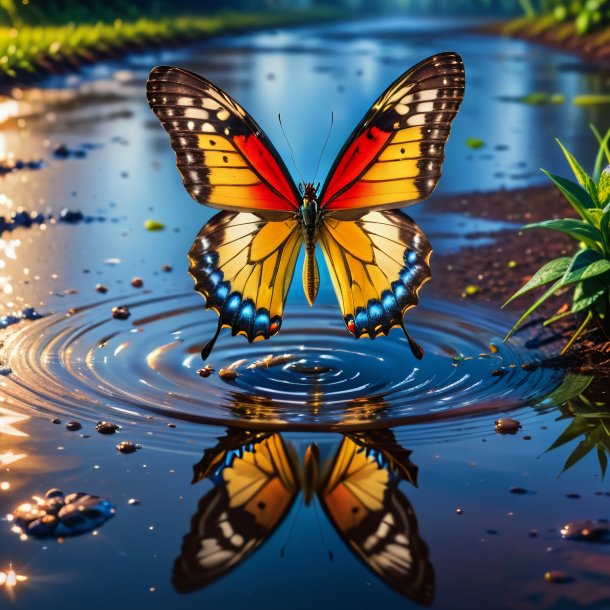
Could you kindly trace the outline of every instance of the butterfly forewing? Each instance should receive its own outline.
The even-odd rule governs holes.
[[[324,209],[351,216],[359,211],[364,213],[373,209],[389,209],[421,201],[430,195],[440,178],[445,146],[451,126],[464,96],[465,78],[463,62],[458,54],[450,52],[430,57],[409,70],[390,86],[375,103],[347,141],[337,158],[322,189],[321,204]]]
[[[189,194],[200,203],[227,210],[257,212],[268,216],[285,216],[298,208],[299,195],[281,158],[263,131],[246,111],[227,94],[208,81],[193,73],[179,68],[161,66],[152,70],[147,83],[147,97],[150,106],[170,136],[171,145],[176,153],[177,164]]]

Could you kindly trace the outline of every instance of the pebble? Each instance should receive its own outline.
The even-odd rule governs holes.
[[[24,502],[13,511],[14,523],[21,532],[39,539],[60,538],[82,535],[96,529],[114,516],[116,509],[110,501],[101,497],[80,492],[66,495],[56,487],[48,490],[42,500],[35,502]]]
[[[51,422],[52,423],[57,425],[61,424],[61,420],[58,418],[54,418],[50,420]]]
[[[141,288],[142,287],[144,283],[141,277],[134,277],[131,281],[131,283],[132,287],[139,288]]]
[[[172,266],[168,264],[165,264],[161,266],[161,270],[164,272],[171,272],[173,268],[172,267]]]
[[[505,369],[501,369],[503,368],[499,369],[496,369],[492,371],[491,370],[491,375],[497,377],[503,376],[507,374],[509,372]]]
[[[520,495],[525,495],[531,493],[526,489],[521,487],[515,486],[514,486],[510,488],[510,493]]]
[[[548,582],[562,584],[571,582],[573,579],[570,575],[565,572],[558,570],[551,570],[544,573],[544,579]]]
[[[571,522],[564,525],[560,530],[562,537],[569,540],[573,540],[591,542],[610,542],[610,525],[607,521],[599,520],[586,520],[588,521]]]
[[[120,444],[116,445],[117,450],[121,453],[125,454],[129,454],[134,453],[142,447],[137,444],[130,441],[122,441]]]
[[[113,434],[120,430],[120,426],[110,422],[102,421],[97,423],[96,428],[97,432],[101,434],[108,435]]]
[[[121,320],[125,320],[129,318],[131,314],[128,307],[124,305],[119,306],[112,307],[112,317]]]
[[[134,498],[130,498],[128,501],[128,505],[133,506],[141,505],[139,504],[141,503],[138,499]]]
[[[82,429],[82,426],[79,422],[75,421],[70,421],[65,426],[67,430],[72,431],[78,431],[78,430]]]
[[[207,364],[202,368],[197,370],[197,374],[202,377],[206,378],[210,376],[215,370],[208,364]]]
[[[62,222],[73,224],[77,223],[83,220],[84,216],[80,210],[72,210],[67,208],[63,208],[59,214],[59,220]]]
[[[98,284],[95,286],[95,290],[99,293],[104,294],[108,292],[108,288],[106,285],[102,284]]]
[[[463,514],[463,510],[461,508],[457,508],[455,511],[457,515],[461,515]]]
[[[521,427],[521,424],[519,420],[508,418],[501,418],[495,421],[495,431],[500,434],[516,434]]]

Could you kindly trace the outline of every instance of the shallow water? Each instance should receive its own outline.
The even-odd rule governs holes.
[[[46,168],[14,171],[1,178],[5,215],[21,207],[57,217],[61,207],[80,209],[89,220],[72,225],[52,221],[3,233],[0,243],[0,283],[7,313],[30,305],[46,315],[40,320],[19,322],[5,331],[0,410],[0,483],[0,514],[9,514],[19,503],[52,487],[95,494],[113,500],[118,514],[96,533],[59,543],[19,538],[8,521],[0,523],[0,571],[12,564],[30,579],[14,588],[16,607],[29,608],[44,604],[131,605],[228,608],[369,606],[410,607],[434,597],[434,608],[607,608],[608,546],[562,540],[558,529],[570,520],[608,518],[610,500],[593,453],[557,479],[573,445],[544,453],[568,425],[569,417],[548,405],[532,408],[562,383],[563,371],[535,365],[545,359],[545,348],[532,348],[525,333],[505,345],[501,342],[514,317],[499,310],[446,299],[441,272],[422,291],[422,305],[407,315],[408,326],[427,354],[416,363],[399,331],[375,341],[353,340],[344,330],[325,268],[315,310],[308,309],[297,281],[290,292],[282,332],[271,341],[249,345],[240,337],[221,336],[209,363],[218,371],[244,358],[234,382],[197,376],[200,347],[215,331],[216,315],[205,311],[186,271],[190,242],[214,212],[192,202],[183,189],[167,139],[147,107],[142,89],[151,66],[171,62],[200,72],[230,92],[252,112],[287,160],[290,156],[275,116],[280,112],[302,174],[313,175],[332,109],[336,120],[319,172],[322,177],[346,136],[380,91],[407,67],[435,51],[453,49],[463,54],[468,72],[468,94],[449,143],[440,194],[541,183],[538,167],[566,171],[552,138],[558,136],[580,159],[591,162],[587,123],[608,124],[610,108],[530,107],[503,99],[541,90],[569,95],[600,90],[604,77],[564,67],[577,61],[525,43],[456,32],[450,25],[430,32],[430,23],[380,20],[366,25],[338,24],[214,39],[184,51],[162,52],[86,69],[80,76],[51,78],[40,90],[22,89],[19,103],[5,103],[7,118],[0,145],[17,159],[45,159]],[[267,529],[266,541],[227,576],[187,596],[181,580],[171,577],[184,537],[201,518],[212,497],[224,499],[219,474],[190,485],[193,469],[230,429],[222,450],[247,451],[272,430],[294,447],[294,470],[304,470],[308,445],[314,441],[320,450],[320,469],[334,461],[341,442],[357,442],[388,472],[388,454],[407,466],[390,477],[397,505],[410,507],[414,565],[422,566],[422,586],[389,587],[348,549],[318,501],[304,508],[298,498],[282,522]],[[463,246],[488,243],[513,225],[436,212],[433,200],[410,209],[438,252],[459,255]],[[522,421],[516,435],[496,435],[493,421],[506,415]],[[85,152],[84,158],[54,159],[50,152],[61,143]],[[563,585],[544,582],[546,570],[564,570],[575,580]],[[101,419],[123,426],[115,436],[101,436],[94,428]],[[132,455],[119,454],[114,446],[126,439],[143,447]],[[247,367],[269,355],[289,355],[275,366]],[[123,303],[131,309],[129,320],[113,320],[110,309]],[[166,223],[166,230],[151,234],[142,227],[148,217]],[[464,145],[467,137],[483,137],[487,146],[474,152]],[[78,420],[83,429],[72,433],[63,425]],[[129,286],[132,276],[143,277],[143,289]],[[94,291],[98,282],[109,287],[106,295]],[[530,493],[511,494],[513,485]]]

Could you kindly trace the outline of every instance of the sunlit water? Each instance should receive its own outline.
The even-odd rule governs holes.
[[[525,334],[503,345],[513,315],[445,298],[441,270],[422,291],[422,305],[407,315],[408,327],[427,353],[423,361],[415,362],[400,331],[374,341],[352,339],[344,328],[324,265],[316,308],[307,308],[297,281],[289,296],[282,332],[270,341],[250,345],[243,339],[222,335],[209,363],[218,371],[242,359],[234,382],[197,376],[200,348],[215,330],[216,314],[205,312],[186,272],[190,243],[213,212],[194,203],[185,193],[166,137],[147,107],[142,90],[151,66],[167,62],[193,69],[225,88],[255,116],[287,160],[290,156],[276,117],[280,112],[302,175],[313,177],[332,110],[336,119],[318,176],[321,180],[347,135],[385,86],[412,64],[437,51],[456,50],[464,56],[468,81],[466,98],[449,143],[440,194],[540,184],[539,166],[564,174],[566,169],[552,138],[559,137],[585,164],[593,162],[588,123],[604,128],[610,119],[609,107],[576,108],[570,96],[604,90],[605,77],[579,70],[578,60],[521,42],[458,33],[448,24],[438,32],[425,23],[394,19],[276,31],[215,39],[184,51],[161,52],[85,69],[81,75],[49,79],[41,90],[22,89],[4,106],[0,153],[27,160],[43,158],[48,166],[36,171],[19,170],[2,178],[0,203],[6,216],[20,207],[56,215],[63,206],[81,210],[93,220],[72,226],[52,222],[3,234],[0,243],[0,288],[5,295],[5,313],[31,305],[47,315],[40,320],[20,322],[6,331],[2,357],[6,375],[0,377],[0,514],[10,513],[18,503],[53,487],[111,498],[118,514],[96,534],[58,543],[19,539],[8,522],[0,522],[0,571],[14,568],[30,578],[14,588],[17,608],[57,605],[241,608],[413,607],[415,597],[397,593],[357,560],[319,509],[294,507],[269,540],[230,574],[193,595],[179,595],[170,577],[184,536],[197,521],[200,500],[212,490],[210,479],[191,486],[192,469],[230,425],[239,430],[276,430],[294,447],[300,464],[311,441],[319,445],[323,463],[331,462],[344,435],[364,431],[359,441],[375,445],[388,426],[419,470],[418,489],[404,481],[399,487],[418,522],[417,534],[429,549],[435,608],[606,608],[608,601],[608,547],[560,540],[559,527],[576,518],[607,518],[610,504],[593,454],[557,479],[572,445],[544,454],[571,421],[549,408],[532,407],[560,384],[564,372],[544,366],[525,371],[521,365],[544,362],[547,352],[527,346]],[[459,256],[464,246],[491,242],[512,225],[435,212],[433,200],[410,209],[438,253]],[[566,105],[539,108],[505,100],[536,91],[565,93]],[[493,422],[500,416],[519,418],[523,427],[515,436],[496,435]],[[89,143],[85,158],[53,159],[51,152],[61,142],[76,150]],[[575,580],[563,586],[544,582],[543,575],[549,569],[566,570]],[[123,426],[116,435],[105,437],[94,430],[101,419]],[[278,366],[247,368],[267,355],[289,355]],[[114,446],[125,439],[143,446],[133,455],[119,455]],[[126,303],[133,313],[127,321],[112,319],[111,307]],[[147,217],[166,223],[167,230],[149,234],[142,226]],[[473,152],[464,143],[468,137],[483,137],[487,146]],[[142,290],[128,285],[136,274],[145,280]],[[73,419],[84,427],[71,433],[63,426]],[[106,296],[94,291],[99,282],[109,287]],[[532,493],[510,494],[513,485]]]

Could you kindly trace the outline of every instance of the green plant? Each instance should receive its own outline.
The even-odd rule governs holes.
[[[576,339],[595,322],[603,332],[607,334],[610,309],[610,152],[609,148],[610,128],[603,137],[593,126],[593,132],[599,144],[598,152],[592,176],[588,176],[574,156],[558,141],[578,183],[543,170],[575,210],[580,219],[571,218],[553,219],[526,225],[526,229],[548,229],[561,232],[574,238],[580,244],[575,256],[555,259],[547,263],[533,275],[531,279],[507,301],[506,305],[527,292],[545,285],[552,284],[525,312],[507,335],[507,340],[535,310],[552,296],[573,288],[572,300],[570,309],[547,320],[544,324],[549,324],[563,317],[574,314],[581,318],[580,325],[564,348],[562,354],[570,348]],[[605,157],[609,166],[601,172]]]
[[[569,420],[569,424],[547,450],[548,452],[577,440],[579,441],[566,460],[561,473],[562,474],[579,462],[594,450],[599,463],[602,479],[605,475],[610,455],[610,410],[607,404],[607,398],[604,385],[596,388],[593,377],[573,374],[568,374],[559,388],[548,397],[538,406],[543,408],[547,405],[560,405],[561,415],[557,421]]]

